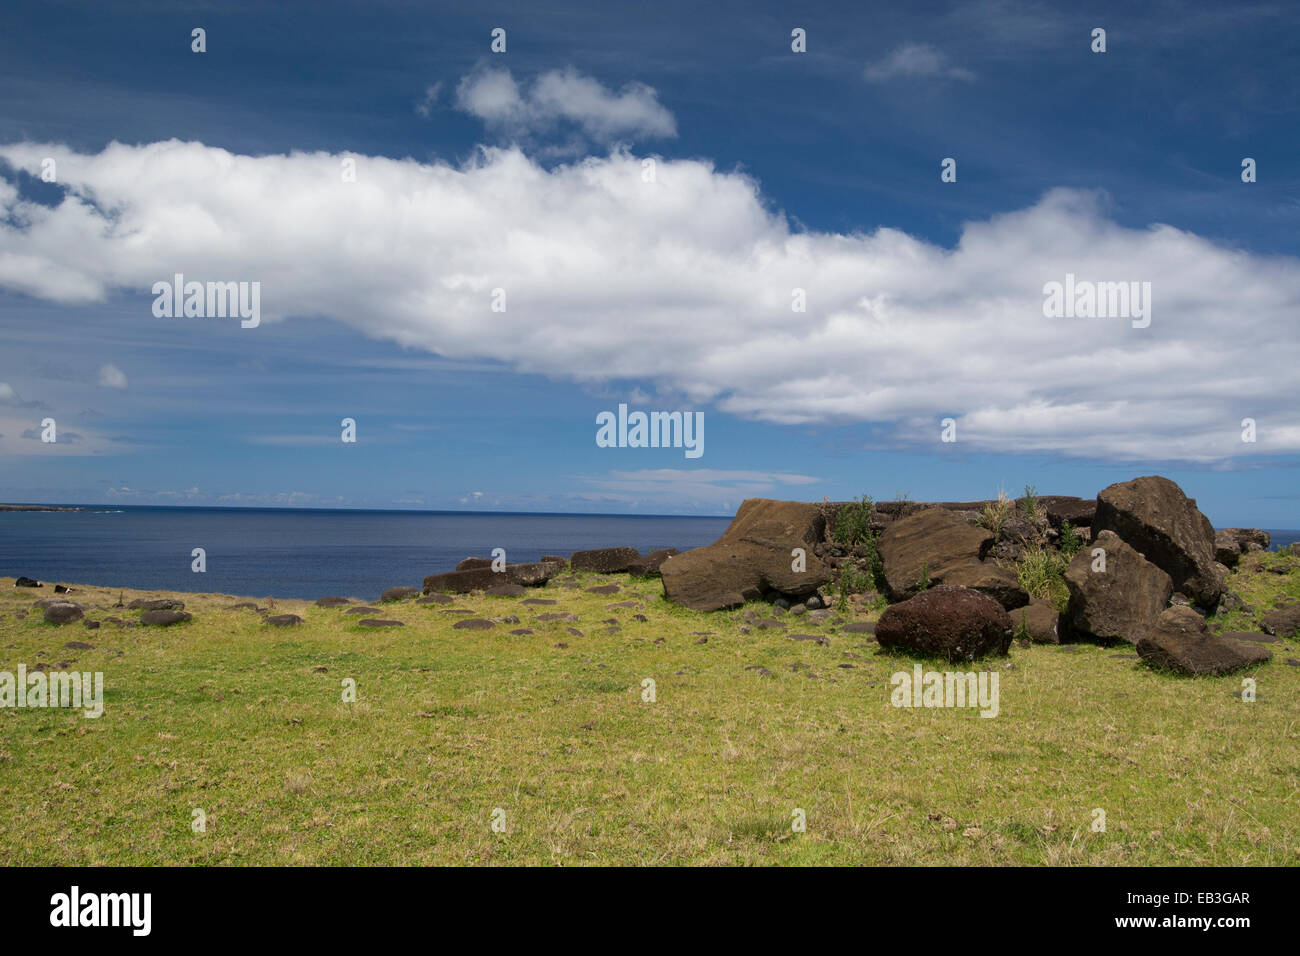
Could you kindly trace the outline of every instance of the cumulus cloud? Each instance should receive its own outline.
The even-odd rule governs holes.
[[[118,389],[125,389],[128,385],[127,377],[122,371],[112,364],[104,364],[98,371],[98,384],[103,387]]]
[[[451,358],[498,360],[519,371],[631,390],[637,383],[742,417],[780,423],[863,423],[864,440],[895,448],[1055,452],[1091,458],[1209,461],[1300,450],[1300,432],[1286,382],[1300,361],[1294,318],[1300,308],[1300,260],[1243,253],[1165,224],[1135,230],[1115,224],[1101,195],[1057,189],[1027,208],[966,224],[951,250],[886,227],[865,235],[799,231],[768,205],[754,179],[695,160],[659,160],[655,183],[644,182],[640,158],[623,152],[546,169],[517,149],[484,149],[463,166],[357,156],[358,182],[340,185],[338,156],[322,153],[248,157],[194,143],[170,141],[79,155],[60,145],[0,145],[0,157],[28,170],[54,155],[69,191],[57,207],[38,206],[0,188],[0,284],[54,301],[95,303],[117,288],[140,291],[140,323],[214,321],[153,318],[150,285],[179,271],[194,279],[260,280],[263,323],[293,315],[333,317],[376,337]],[[1137,329],[1126,319],[1044,318],[1043,286],[1071,274],[1088,281],[1146,281],[1152,284],[1152,323]],[[957,445],[939,445],[941,418],[957,421]],[[1257,419],[1257,443],[1240,441],[1244,417]],[[792,312],[794,289],[806,290],[807,312]],[[506,312],[492,311],[493,289],[506,290]]]
[[[870,82],[882,82],[902,78],[936,78],[961,80],[969,82],[975,78],[975,74],[969,70],[952,65],[945,53],[928,44],[907,44],[898,48],[882,60],[867,67],[863,76]]]
[[[0,382],[0,403],[8,404],[17,400],[17,395],[13,388],[8,383]]]
[[[656,91],[642,83],[630,83],[617,93],[605,87],[597,80],[570,69],[551,70],[538,76],[527,90],[522,90],[509,69],[497,67],[481,67],[462,79],[456,91],[458,108],[482,120],[489,127],[515,137],[548,132],[568,124],[575,127],[592,140],[603,144],[649,138],[674,138],[677,134],[675,118],[658,100]]]

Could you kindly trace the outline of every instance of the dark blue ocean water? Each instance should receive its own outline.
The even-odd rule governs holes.
[[[45,581],[152,590],[204,591],[246,596],[309,599],[334,594],[375,600],[385,588],[397,585],[420,586],[425,575],[451,570],[465,556],[491,557],[492,548],[505,548],[508,562],[535,561],[544,553],[567,556],[577,549],[630,545],[644,552],[662,547],[693,548],[714,542],[728,525],[730,518],[350,511],[270,509],[128,507],[104,512],[0,512],[0,577],[25,575]],[[191,572],[193,548],[206,550],[207,572]]]

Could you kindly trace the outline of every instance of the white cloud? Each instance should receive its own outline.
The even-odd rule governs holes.
[[[17,398],[16,392],[8,383],[0,382],[0,403],[6,403],[15,402]]]
[[[112,364],[105,364],[99,369],[98,378],[98,384],[103,387],[118,389],[125,389],[128,385],[127,377],[122,371]]]
[[[518,370],[588,383],[642,383],[694,405],[777,423],[873,423],[872,441],[895,448],[1054,452],[1090,458],[1216,461],[1244,455],[1300,451],[1294,403],[1283,383],[1300,363],[1300,260],[1231,249],[1170,226],[1122,228],[1107,215],[1102,196],[1055,190],[1030,207],[964,226],[956,248],[941,247],[890,229],[854,235],[796,231],[768,206],[754,180],[698,161],[660,159],[655,184],[642,181],[640,158],[621,152],[547,170],[516,149],[485,149],[463,167],[358,156],[358,183],[339,184],[339,157],[323,153],[246,157],[198,144],[172,141],[79,155],[60,145],[0,145],[0,157],[29,170],[54,155],[71,194],[55,209],[19,201],[13,190],[0,190],[0,284],[54,301],[94,303],[116,288],[138,291],[141,324],[157,324],[151,313],[150,284],[180,271],[197,280],[261,280],[263,323],[294,315],[331,317],[405,346],[456,359],[490,359]],[[1151,327],[1137,330],[1125,319],[1045,319],[1042,286],[1068,273],[1093,281],[1151,281],[1154,303]],[[957,418],[957,446],[939,446],[940,417]],[[1258,421],[1258,443],[1239,441],[1243,417]],[[792,288],[807,289],[808,312],[791,312]],[[494,288],[507,289],[507,312],[490,310]],[[710,420],[709,447],[724,439]]]
[[[674,138],[677,134],[675,120],[670,112],[660,104],[655,90],[643,84],[632,82],[616,93],[603,86],[599,81],[570,69],[548,71],[537,77],[528,91],[523,93],[510,70],[497,67],[481,67],[461,80],[457,89],[457,104],[461,110],[477,117],[490,127],[515,136],[549,132],[563,123],[573,124],[592,140],[604,144],[625,140],[647,138]]]
[[[437,103],[441,91],[442,83],[438,82],[426,87],[423,98],[415,104],[415,112],[422,117],[429,117]]]
[[[955,79],[969,82],[975,78],[975,74],[969,70],[951,65],[947,55],[929,44],[905,44],[879,62],[868,66],[864,72],[864,77],[871,82],[881,82],[901,78],[940,78]]]

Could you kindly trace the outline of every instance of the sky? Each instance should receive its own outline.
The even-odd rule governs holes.
[[[1300,528],[1300,404],[1293,381],[1300,362],[1300,78],[1295,69],[1300,7],[1283,3],[1046,4],[1013,2],[822,4],[814,14],[773,3],[175,4],[8,2],[0,13],[0,501],[727,515],[745,498],[966,500],[1024,491],[1091,496],[1110,483],[1156,472],[1175,479],[1217,525]],[[703,418],[701,452],[598,440],[598,417],[619,408]],[[241,283],[249,317],[167,309],[176,274],[183,283]],[[1127,313],[1052,312],[1052,284],[1133,290]]]

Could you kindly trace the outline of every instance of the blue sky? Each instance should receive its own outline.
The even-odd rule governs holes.
[[[727,514],[745,497],[971,499],[1024,488],[1089,496],[1111,482],[1157,471],[1176,479],[1216,523],[1300,528],[1300,424],[1292,386],[1300,345],[1298,8],[1289,5],[984,3],[823,5],[811,16],[774,4],[213,4],[7,4],[0,21],[0,500]],[[597,448],[595,416],[623,402],[635,409],[705,413],[705,454],[688,460],[680,448]],[[151,286],[179,271],[191,279],[261,282],[262,322],[154,316]],[[1153,321],[1043,317],[1042,286],[1069,273],[1097,281],[1151,281]],[[45,417],[57,420],[59,442],[35,438]],[[340,442],[342,418],[357,420],[357,443]],[[957,182],[940,181],[943,158],[957,159]],[[1242,183],[1242,158],[1256,160],[1258,181]],[[1091,52],[1093,28],[1106,29],[1106,53]],[[40,181],[43,159],[56,159],[56,183]],[[791,51],[793,28],[806,30],[807,53]],[[207,52],[191,51],[192,28],[205,29]],[[495,27],[506,29],[506,52],[489,50]],[[956,442],[940,441],[942,419],[956,422]],[[1241,442],[1243,418],[1256,421],[1256,442]],[[506,290],[506,312],[488,306],[494,288]],[[805,290],[807,311],[791,311],[792,289]],[[357,181],[337,174],[350,156]]]

